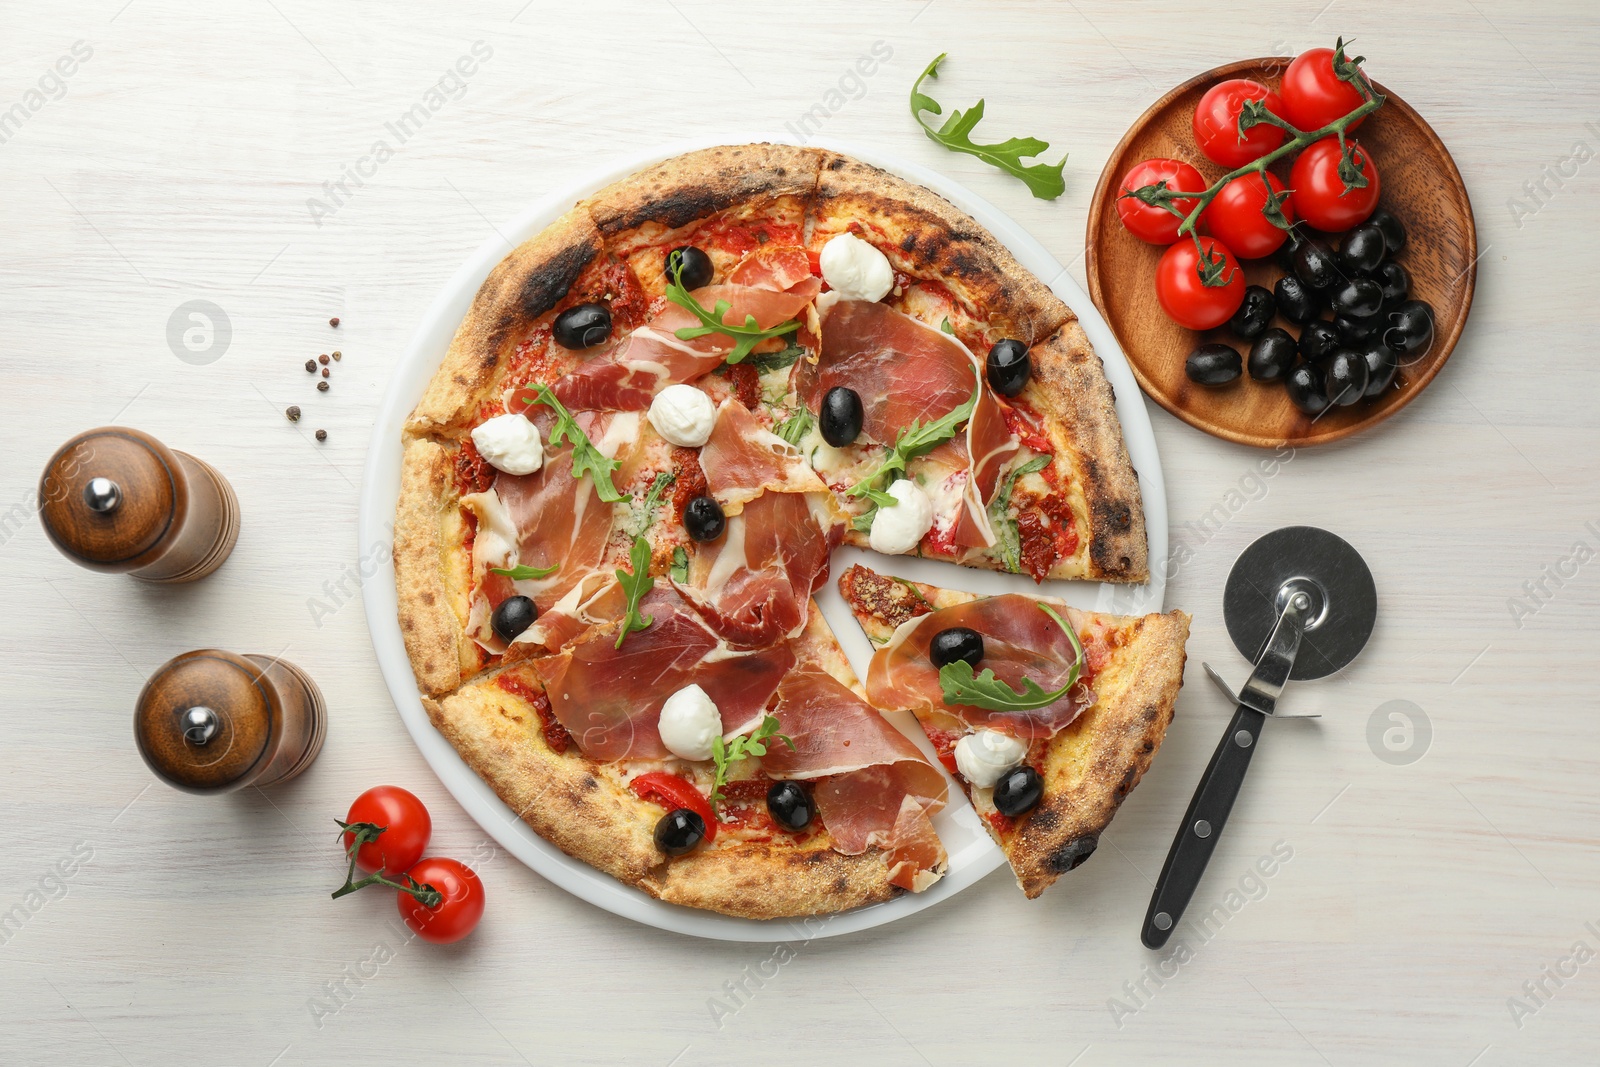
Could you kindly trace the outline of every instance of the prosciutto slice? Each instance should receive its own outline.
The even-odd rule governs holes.
[[[976,386],[981,391],[961,439],[971,474],[964,486],[955,539],[960,547],[987,547],[995,542],[987,511],[1003,468],[1019,447],[994,396],[983,386],[979,361],[959,340],[883,304],[841,299],[830,304],[822,318],[820,359],[815,368],[804,368],[797,379],[801,396],[815,414],[826,391],[840,384],[854,389],[863,400],[863,434],[879,444],[892,445],[900,433],[916,421],[926,425],[966,403]],[[946,456],[962,459],[953,449]]]
[[[814,276],[809,253],[801,246],[769,243],[759,247],[736,266],[727,278],[730,283],[766,289],[773,291],[807,292],[814,297],[820,290],[820,280]]]
[[[811,594],[826,581],[830,553],[842,538],[842,526],[818,518],[828,504],[827,495],[768,491],[745,505],[741,513],[729,518],[725,534],[715,542],[701,546],[694,557],[687,582],[678,590],[714,633],[738,647],[761,647],[797,634],[807,622]]]
[[[795,751],[780,743],[770,743],[762,761],[763,772],[780,779],[820,779],[813,791],[820,815],[838,852],[855,856],[874,846],[888,850],[895,884],[919,890],[936,879],[946,857],[930,819],[946,803],[945,778],[908,739],[850,689],[817,666],[807,663],[791,672],[778,688],[774,712],[782,731],[794,741]]]
[[[719,708],[725,729],[731,734],[755,728],[783,678],[796,661],[788,642],[752,651],[733,651],[670,587],[659,584],[641,603],[640,610],[654,619],[649,628],[629,634],[621,649],[615,648],[615,626],[598,627],[561,652],[534,661],[555,714],[586,756],[602,761],[636,758],[657,759],[671,756],[659,737],[658,723],[661,707],[669,696],[689,684],[699,684]]]
[[[718,367],[736,342],[726,335],[713,333],[689,340],[677,339],[677,329],[703,325],[691,312],[670,303],[613,350],[595,357],[551,386],[558,399],[571,410],[640,411],[647,409],[655,393],[672,384],[691,382]],[[794,318],[816,296],[813,288],[802,284],[793,292],[774,291],[749,285],[721,284],[694,290],[692,296],[709,310],[722,300],[730,305],[723,321],[742,324],[750,314],[764,330]]]
[[[1027,676],[1048,692],[1063,686],[1077,657],[1069,638],[1051,617],[1039,608],[1040,600],[1016,594],[1005,594],[943,609],[908,620],[898,628],[889,642],[874,653],[865,682],[869,698],[878,707],[944,712],[955,716],[971,727],[995,729],[1025,739],[1050,738],[1074,721],[1096,698],[1082,677],[1063,697],[1042,708],[1026,711],[994,711],[966,705],[945,704],[938,674],[928,655],[932,636],[949,627],[968,627],[984,636],[984,657],[978,669],[993,669],[997,678],[1021,692],[1021,679]],[[1050,605],[1073,627],[1082,625],[1072,610],[1053,600]]]
[[[791,493],[827,492],[827,488],[798,449],[765,428],[747,408],[736,399],[728,398],[720,405],[712,434],[699,454],[699,461],[710,493],[730,516],[738,514],[747,502],[766,492]]]

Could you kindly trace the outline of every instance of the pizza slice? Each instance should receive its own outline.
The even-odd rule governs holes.
[[[837,911],[883,901],[938,881],[946,858],[930,819],[946,801],[944,778],[911,741],[872,708],[820,613],[812,611],[800,637],[760,650],[733,649],[669,588],[646,598],[654,624],[615,648],[616,623],[600,628],[557,654],[508,664],[425,706],[435,726],[516,814],[563,851],[664,901],[750,918],[790,917]],[[694,685],[715,704],[726,743],[765,735],[765,753],[729,762],[721,775],[715,758],[685,759],[666,746],[683,747],[664,718],[668,697]],[[679,855],[660,828],[681,811],[695,811],[708,831],[699,846]]]
[[[1086,861],[1118,807],[1147,770],[1165,734],[1181,684],[1190,618],[1180,611],[1129,618],[1081,611],[1053,598],[1015,594],[984,597],[884,576],[857,564],[841,575],[838,586],[875,648],[866,683],[867,697],[881,709],[912,709],[947,769],[962,783],[988,831],[1002,847],[1025,894],[1034,899],[1064,872]]]

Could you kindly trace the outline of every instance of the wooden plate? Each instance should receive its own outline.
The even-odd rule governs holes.
[[[1453,350],[1468,314],[1474,291],[1478,250],[1471,204],[1457,168],[1438,136],[1411,107],[1377,83],[1374,87],[1387,98],[1383,107],[1360,126],[1355,139],[1371,152],[1381,178],[1380,204],[1404,224],[1408,241],[1396,258],[1412,278],[1411,296],[1431,304],[1435,314],[1435,341],[1426,354],[1404,361],[1395,385],[1380,397],[1309,418],[1293,406],[1280,383],[1257,383],[1246,375],[1224,387],[1206,387],[1191,382],[1184,373],[1185,357],[1201,343],[1223,341],[1247,353],[1248,347],[1224,328],[1198,333],[1173,324],[1157,304],[1153,279],[1163,248],[1139,241],[1123,228],[1114,203],[1121,177],[1147,157],[1170,157],[1190,161],[1210,181],[1225,172],[1198,152],[1192,133],[1192,113],[1206,90],[1221,80],[1237,77],[1254,79],[1277,89],[1289,58],[1259,58],[1217,67],[1175,88],[1146,111],[1121,140],[1102,171],[1089,214],[1087,268],[1090,295],[1117,335],[1142,389],[1176,417],[1214,436],[1257,447],[1313,445],[1338,440],[1383,420],[1405,406],[1432,380]],[[1243,263],[1247,282],[1269,288],[1284,271],[1275,256]],[[1289,159],[1271,168],[1287,184]],[[1275,323],[1297,337],[1299,330],[1280,318]]]

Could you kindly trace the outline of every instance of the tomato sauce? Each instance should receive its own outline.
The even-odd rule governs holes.
[[[731,384],[736,397],[745,407],[753,412],[759,410],[760,400],[760,373],[752,363],[740,363],[725,366],[724,371]]]
[[[458,495],[467,495],[485,491],[493,483],[496,471],[479,453],[470,437],[464,437],[461,443],[455,459],[455,483]]]
[[[925,731],[936,752],[938,758],[942,765],[952,774],[957,774],[957,769],[953,750],[963,734],[959,732],[933,729],[929,729]]]
[[[1021,511],[1017,523],[1020,546],[1020,560],[1025,570],[1038,582],[1042,582],[1057,561],[1072,556],[1078,548],[1079,539],[1071,506],[1065,496],[1059,493],[1053,493]]]
[[[558,754],[564,754],[573,743],[571,735],[554,715],[548,698],[542,689],[525,680],[514,671],[509,670],[496,677],[496,684],[506,692],[530,704],[540,719],[542,736],[550,749]]]
[[[682,523],[684,510],[691,499],[708,494],[709,487],[699,462],[697,449],[674,446],[671,453],[674,473],[673,492],[673,511],[676,522]]]

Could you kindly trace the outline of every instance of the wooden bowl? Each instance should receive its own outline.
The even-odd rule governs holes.
[[[1381,396],[1311,418],[1294,407],[1281,383],[1255,382],[1246,375],[1224,387],[1207,387],[1190,382],[1183,369],[1187,355],[1203,342],[1222,341],[1248,353],[1248,345],[1223,328],[1198,333],[1176,325],[1158,306],[1153,277],[1164,248],[1140,241],[1122,227],[1115,203],[1121,178],[1137,163],[1151,157],[1179,158],[1194,164],[1210,182],[1226,172],[1199,153],[1192,134],[1192,115],[1203,94],[1217,82],[1236,77],[1255,79],[1277,90],[1289,58],[1259,58],[1218,67],[1180,85],[1151,106],[1123,137],[1101,174],[1088,218],[1087,261],[1089,292],[1117,336],[1143,390],[1176,417],[1214,436],[1257,447],[1306,446],[1338,440],[1387,418],[1406,405],[1432,380],[1453,350],[1468,314],[1474,291],[1478,250],[1471,205],[1459,172],[1439,137],[1410,106],[1375,82],[1387,102],[1359,127],[1354,138],[1370,151],[1382,179],[1380,203],[1404,224],[1408,242],[1395,258],[1412,277],[1411,297],[1429,303],[1435,312],[1435,341],[1423,356],[1404,358],[1395,385]],[[1243,263],[1247,283],[1270,288],[1284,272],[1275,255]],[[1270,168],[1287,185],[1290,158]],[[1280,318],[1273,323],[1298,336],[1298,329]]]

